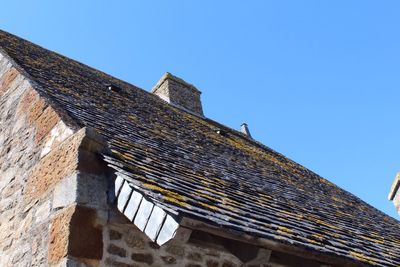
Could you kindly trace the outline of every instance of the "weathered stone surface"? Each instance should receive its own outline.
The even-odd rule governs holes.
[[[68,245],[70,232],[69,230],[69,226],[72,217],[75,211],[75,207],[73,206],[68,208],[67,208],[61,212],[54,218],[52,222],[50,234],[49,253],[48,259],[51,264],[54,264],[58,262],[68,254]]]
[[[156,243],[151,241],[152,242],[148,242],[149,247],[153,249],[159,249],[160,247],[161,246]]]
[[[122,237],[122,233],[119,232],[111,229],[110,231],[109,229],[109,239],[112,240],[120,240]]]
[[[109,258],[105,260],[105,262],[106,266],[115,267],[140,267],[140,265],[134,264],[129,264],[115,260]]]
[[[104,210],[108,209],[107,196],[107,192],[108,186],[106,177],[103,175],[95,175],[90,173],[86,173],[82,170],[81,170],[78,165],[79,171],[77,178],[77,196],[76,201],[78,204],[96,209]]]
[[[103,252],[102,230],[95,225],[96,213],[94,210],[88,208],[77,206],[72,206],[62,210],[53,220],[50,233],[49,258],[50,263],[56,263],[68,255],[73,256],[77,258],[94,259],[98,260],[102,258]]]
[[[83,208],[71,208],[76,202],[89,206],[106,208],[106,182],[102,175],[90,176],[79,172],[79,153],[84,154],[82,141],[86,136],[86,130],[74,135],[51,106],[42,99],[27,80],[13,69],[8,72],[5,68],[12,68],[10,64],[4,64],[5,58],[1,56],[0,66],[0,214],[0,266],[48,266],[49,264],[62,265],[68,255],[75,255],[79,265],[70,266],[97,266],[103,252],[102,241],[102,230],[98,226],[100,221],[107,217],[105,210],[83,210]],[[82,249],[81,238],[85,238],[90,248]],[[78,172],[81,179],[65,179]],[[91,144],[85,141],[84,148],[91,148]],[[64,194],[73,189],[74,194]]]
[[[46,157],[42,158],[38,165],[34,168],[33,172],[29,178],[27,184],[27,197],[33,198],[37,198],[39,197],[48,190],[51,189],[64,178],[73,174],[77,168],[78,159],[77,157],[80,143],[84,137],[84,131],[80,131],[49,153]]]
[[[60,120],[54,127],[44,140],[45,143],[41,152],[41,157],[42,157],[48,153],[55,147],[57,146],[64,141],[73,134],[73,130],[66,126],[66,124],[62,121]]]
[[[5,57],[1,56],[0,65],[0,215],[0,266],[45,266],[47,262],[47,255],[49,239],[49,210],[50,202],[45,200],[41,201],[34,199],[30,201],[23,201],[25,198],[27,177],[39,160],[39,152],[41,148],[36,141],[36,132],[35,124],[30,122],[28,112],[18,112],[19,108],[23,105],[22,101],[23,95],[31,89],[29,82],[12,67]]]
[[[202,255],[200,253],[196,252],[190,252],[189,254],[188,252],[187,258],[193,261],[201,261],[202,259]]]
[[[70,257],[65,258],[62,260],[57,264],[52,266],[53,267],[99,267],[100,265],[99,261],[90,259],[80,258],[76,258],[72,257],[68,256]]]
[[[108,264],[111,259],[116,260],[122,264],[137,264],[140,266],[151,266],[155,267],[166,266],[193,266],[220,267],[224,264],[228,267],[230,263],[233,266],[244,266],[242,262],[226,250],[217,248],[214,243],[209,246],[199,246],[190,242],[182,243],[170,242],[162,246],[154,246],[155,242],[150,242],[145,233],[141,232],[137,227],[132,226],[131,222],[125,223],[114,223],[104,226],[105,228],[103,232],[104,244],[108,247],[112,245],[125,250],[128,256],[126,257],[121,257],[107,250],[101,262],[105,266],[113,266]],[[119,237],[120,233],[123,237],[114,239],[112,237]],[[138,241],[140,247],[131,244],[137,244]]]
[[[222,263],[222,267],[236,267],[239,266],[231,262],[227,261],[226,261]]]
[[[76,206],[75,212],[71,219],[70,226],[69,251],[69,255],[79,258],[83,258],[101,260],[103,255],[103,246],[102,229],[100,225],[97,225],[97,214],[95,210],[85,207],[80,206]]]
[[[125,242],[126,242],[127,246],[133,248],[142,249],[145,247],[145,243],[144,238],[137,234],[137,232],[127,230],[124,235],[123,237]]]
[[[45,221],[50,217],[51,209],[51,205],[50,200],[46,200],[36,209],[35,216],[35,220],[37,223],[41,223]]]
[[[152,254],[148,253],[132,253],[131,257],[134,261],[139,262],[145,263],[149,265],[151,265],[153,262],[153,258]]]
[[[126,257],[126,250],[123,248],[117,246],[113,244],[110,244],[107,249],[107,252],[113,255],[116,255],[122,257]]]
[[[202,105],[200,98],[201,92],[192,85],[177,77],[169,73],[165,73],[153,89],[152,92],[158,96],[162,99],[177,106],[184,108],[186,110],[190,111],[199,115],[203,115]]]
[[[176,258],[175,258],[171,256],[161,256],[161,258],[165,264],[172,264],[176,263]]]
[[[32,258],[32,266],[45,266],[48,262],[48,252],[47,254],[49,241],[47,236],[48,235],[43,233],[49,233],[50,226],[48,222],[44,222],[44,223],[39,225],[32,230],[31,246]]]
[[[219,266],[219,262],[215,260],[207,260],[206,262],[206,266],[209,267],[217,267]]]
[[[57,209],[66,207],[76,202],[77,198],[78,198],[77,193],[77,184],[78,186],[77,178],[78,174],[75,172],[69,176],[64,178],[60,182],[55,185],[53,193],[53,209]]]
[[[167,252],[173,255],[179,256],[183,257],[185,253],[185,247],[182,245],[170,245],[172,246],[168,246],[166,249]]]
[[[71,175],[63,179],[55,185],[53,193],[53,209],[65,207],[74,203],[85,206],[105,210],[107,209],[107,179],[103,176],[95,175],[84,173],[78,171],[74,171]]]
[[[31,86],[24,94],[18,106],[17,110],[17,114],[25,114],[27,117],[30,126],[33,126],[36,130],[35,139],[38,144],[45,136],[49,134],[56,125],[61,120],[57,113],[55,112],[53,108],[48,105],[38,94]]]
[[[15,68],[11,67],[13,68],[9,68],[5,73],[0,79],[0,96],[5,93],[8,88],[9,90],[9,85],[15,80],[18,74],[18,72]]]
[[[57,113],[56,113],[52,107],[48,106],[43,112],[37,119],[35,122],[36,130],[36,140],[38,143],[43,140],[44,137],[51,132],[51,131],[56,125],[60,120],[60,118]]]

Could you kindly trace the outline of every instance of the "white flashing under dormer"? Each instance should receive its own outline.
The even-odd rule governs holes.
[[[126,180],[120,176],[117,176],[115,183],[115,195],[117,198],[117,208],[122,213],[154,242],[161,246],[172,239],[177,235],[179,227],[179,223],[175,216],[172,215],[146,198],[139,192]]]

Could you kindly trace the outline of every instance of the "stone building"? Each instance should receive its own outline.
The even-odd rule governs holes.
[[[106,74],[5,32],[0,32],[0,266],[111,266],[120,267],[147,266],[222,267],[245,266],[400,266],[400,226],[398,222],[316,174],[252,139],[245,124],[242,131],[236,131],[203,116],[199,90],[171,74],[165,74],[150,93]]]

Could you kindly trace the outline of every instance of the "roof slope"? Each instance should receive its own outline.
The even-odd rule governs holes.
[[[36,89],[56,106],[65,110],[70,117],[80,125],[92,127],[102,134],[108,142],[112,152],[106,158],[119,172],[123,173],[156,202],[169,209],[177,211],[184,215],[252,235],[290,244],[379,266],[400,266],[400,228],[399,222],[377,210],[353,195],[343,190],[312,172],[272,150],[253,141],[238,132],[225,128],[226,135],[219,135],[214,128],[224,128],[213,121],[195,116],[169,105],[150,93],[77,62],[42,48],[0,30],[0,46],[31,78],[38,85]],[[113,84],[121,88],[121,92],[114,92],[106,89],[106,84]]]

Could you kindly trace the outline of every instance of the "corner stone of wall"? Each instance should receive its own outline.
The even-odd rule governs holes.
[[[74,205],[64,209],[54,217],[51,224],[49,250],[49,263],[53,265],[58,263],[68,256],[78,258],[82,263],[87,262],[94,266],[97,266],[102,257],[103,252],[102,231],[101,225],[96,224],[97,213],[96,210],[78,205]]]

